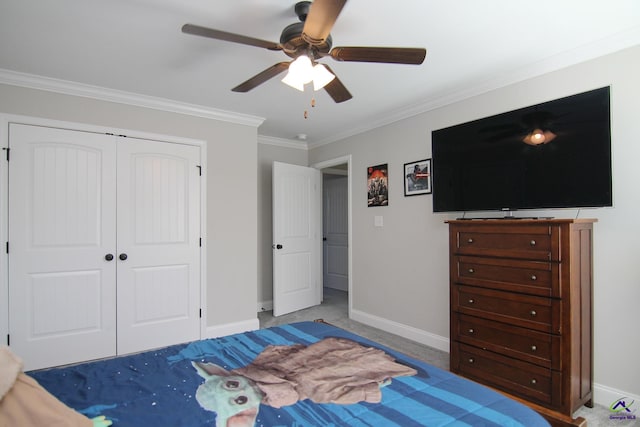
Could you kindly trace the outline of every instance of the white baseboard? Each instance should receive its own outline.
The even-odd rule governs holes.
[[[602,405],[609,408],[616,402],[620,399],[625,399],[628,401],[633,401],[640,402],[640,395],[634,395],[624,391],[600,384],[594,382],[594,393],[593,400],[595,404]]]
[[[382,330],[417,342],[437,349],[449,353],[449,339],[435,334],[429,333],[419,329],[410,326],[395,322],[363,312],[351,309],[350,318],[354,320]]]
[[[259,321],[256,317],[255,319],[250,319],[243,321],[224,324],[223,325],[207,326],[204,334],[203,339],[211,338],[215,338],[259,329]]]

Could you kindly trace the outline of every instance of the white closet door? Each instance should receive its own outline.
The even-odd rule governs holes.
[[[116,300],[115,261],[107,261],[104,255],[116,253],[115,140],[113,136],[25,125],[11,124],[9,130],[11,160],[9,166],[9,314],[12,349],[24,359],[27,370],[114,355],[116,334],[115,304]]]
[[[118,293],[117,297],[118,317],[117,339],[118,355],[198,339],[200,335],[200,180],[199,172],[200,148],[193,146],[127,138],[118,142],[118,242],[117,271]]]

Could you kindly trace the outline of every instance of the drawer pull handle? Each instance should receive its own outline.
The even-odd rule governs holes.
[[[473,238],[468,238],[467,242],[470,244],[472,244],[474,242]]]
[[[470,363],[474,363],[474,359],[473,358],[469,358],[468,361]]]
[[[470,304],[474,304],[475,300],[474,302],[474,299],[469,299],[468,302]]]
[[[537,380],[535,378],[531,380],[531,384],[533,385],[537,384]]]
[[[468,329],[468,333],[473,334],[474,333],[474,329],[473,328],[469,328],[471,329]]]
[[[537,313],[535,310],[531,310],[530,313],[531,316],[534,317],[538,314]]]
[[[531,279],[532,281],[536,281],[537,280],[537,276],[535,275],[531,275]]]
[[[531,240],[530,243],[531,246],[536,246],[536,242],[535,240]]]
[[[475,272],[473,268],[469,268],[468,271],[471,275],[472,274]]]
[[[536,350],[537,352],[537,347],[536,345],[532,345],[531,347],[531,351],[535,352]]]

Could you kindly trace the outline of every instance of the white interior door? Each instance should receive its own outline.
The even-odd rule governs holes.
[[[115,136],[15,124],[9,124],[9,139],[11,157],[9,171],[9,297],[10,344],[14,351],[24,359],[26,369],[36,369],[114,355],[116,334],[116,295],[115,262],[105,259],[106,254],[114,254],[116,247],[115,157],[116,153]]]
[[[118,228],[117,281],[118,285],[117,304],[117,341],[118,355],[199,339],[200,331],[200,180],[199,172],[200,148],[193,146],[127,138],[120,141],[118,147]]]
[[[320,304],[322,296],[322,270],[321,266],[322,234],[321,203],[322,187],[321,172],[316,169],[277,162],[273,162],[273,312],[275,317],[312,306]]]
[[[323,268],[323,285],[327,287],[348,292],[348,177],[337,175],[325,175],[323,183],[324,202],[323,207],[323,225],[324,245]]]

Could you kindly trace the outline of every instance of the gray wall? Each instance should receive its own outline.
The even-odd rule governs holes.
[[[132,106],[86,98],[0,84],[0,113],[22,115],[144,132],[204,140],[207,146],[207,234],[205,238],[207,279],[206,324],[216,330],[215,326],[236,323],[257,323],[255,304],[257,293],[257,148],[257,127]]]
[[[258,222],[258,289],[257,310],[272,310],[273,284],[272,278],[273,274],[272,251],[271,246],[273,242],[272,233],[272,165],[275,161],[304,166],[308,165],[308,153],[305,145],[301,145],[296,148],[290,143],[275,141],[260,137],[258,148],[258,206],[261,211]]]
[[[404,163],[431,157],[431,130],[449,126],[611,84],[614,208],[531,212],[542,216],[596,218],[594,241],[594,319],[596,401],[608,406],[622,394],[640,397],[640,371],[636,368],[640,355],[640,345],[635,328],[640,324],[640,275],[637,237],[640,233],[640,223],[636,217],[640,204],[640,169],[637,165],[640,154],[638,115],[640,108],[640,47],[635,47],[435,109],[341,141],[311,149],[308,157],[311,164],[351,154],[353,159],[353,315],[388,330],[402,330],[435,342],[449,337],[448,244],[446,220],[460,215],[433,214],[431,196],[403,197],[402,167]],[[390,206],[367,208],[365,191],[366,166],[389,163]],[[374,228],[374,215],[383,215],[384,227]]]

